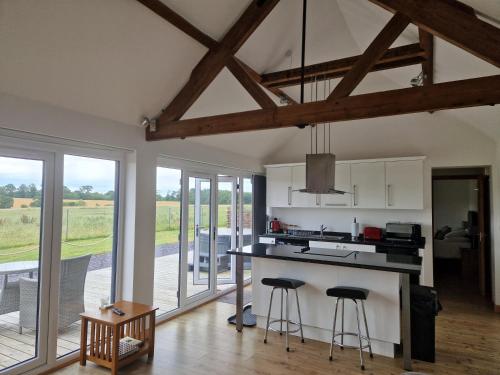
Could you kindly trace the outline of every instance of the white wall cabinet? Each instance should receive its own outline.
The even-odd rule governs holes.
[[[335,180],[335,189],[352,193],[343,195],[337,194],[325,194],[321,195],[297,192],[297,190],[305,188],[306,180],[306,173],[305,164],[296,164],[267,166],[267,207],[308,207],[370,209],[423,209],[423,172],[423,156],[415,158],[400,158],[354,161],[344,161],[336,163]]]
[[[386,208],[395,209],[423,209],[423,164],[421,160],[403,160],[401,161],[391,161],[385,163],[386,179]]]
[[[350,167],[350,163],[336,163],[335,178],[335,189],[338,190],[348,192],[352,192],[351,186]],[[348,208],[352,206],[352,194],[321,194],[321,206],[329,208]]]
[[[297,190],[306,188],[306,170],[305,165],[300,165],[296,166],[293,166],[291,174],[292,176],[292,181],[291,206],[296,207],[312,207],[316,206],[318,201],[316,194],[304,193],[297,191]]]
[[[267,168],[266,190],[267,188],[266,196],[267,206],[272,207],[291,207],[292,173],[292,168],[288,166],[281,166],[279,167],[275,167]]]
[[[352,196],[352,204],[354,208],[386,208],[385,195],[386,197],[385,186],[385,163],[381,161],[379,162],[369,162],[351,163],[351,183],[353,195]]]

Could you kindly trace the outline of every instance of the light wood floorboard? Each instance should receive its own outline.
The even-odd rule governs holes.
[[[271,332],[268,345],[264,345],[262,341],[264,332],[260,329],[245,329],[243,334],[238,334],[232,325],[227,325],[226,318],[234,312],[234,305],[218,302],[213,302],[168,322],[158,326],[155,359],[149,364],[144,360],[121,370],[121,374],[158,374],[195,375],[218,374],[224,375],[269,374],[285,375],[294,374],[400,374],[404,372],[401,368],[402,360],[376,356],[372,361],[366,356],[366,371],[362,372],[359,368],[359,359],[358,352],[354,350],[335,350],[333,363],[328,360],[329,344],[309,340],[303,345],[295,336],[291,341],[291,346],[295,351],[288,353],[284,350],[284,338]],[[436,364],[414,361],[414,370],[428,374],[476,374],[487,375],[500,374],[500,314],[492,313],[492,308],[480,299],[471,300],[462,296],[442,296],[444,310],[437,318],[436,338],[437,356]],[[75,374],[80,375],[108,374],[109,372],[92,364],[82,367],[76,364],[56,373],[63,375]]]

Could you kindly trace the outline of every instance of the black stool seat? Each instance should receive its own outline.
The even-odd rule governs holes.
[[[261,282],[264,285],[281,288],[290,289],[296,289],[302,286],[306,283],[300,280],[285,278],[263,278]]]
[[[351,299],[366,300],[370,291],[362,288],[339,286],[336,287],[327,289],[326,294],[331,297],[344,298]]]

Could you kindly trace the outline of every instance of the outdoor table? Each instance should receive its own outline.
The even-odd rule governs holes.
[[[39,261],[19,261],[17,262],[12,262],[0,264],[0,277],[5,275],[4,282],[4,287],[7,283],[9,275],[24,274],[28,273],[30,278],[33,278],[33,273],[39,269]]]

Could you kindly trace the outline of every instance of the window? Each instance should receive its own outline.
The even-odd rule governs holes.
[[[64,176],[61,251],[57,351],[58,357],[79,349],[80,339],[80,313],[86,310],[95,310],[105,303],[113,302],[116,290],[115,283],[116,275],[118,207],[117,203],[118,189],[118,161],[69,155],[64,155]]]

